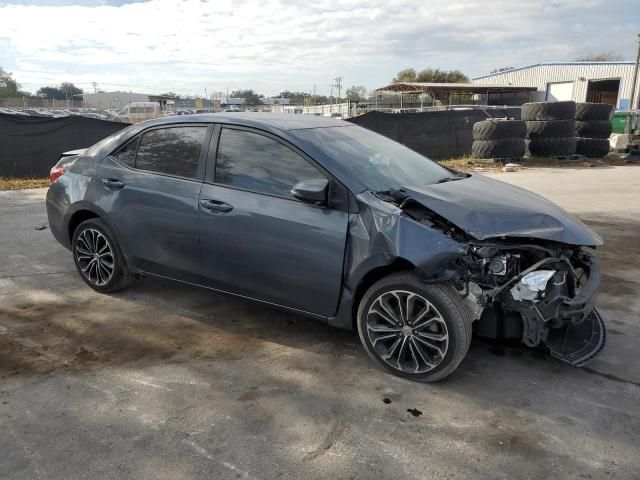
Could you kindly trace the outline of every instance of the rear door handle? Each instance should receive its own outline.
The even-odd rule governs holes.
[[[120,189],[124,187],[125,183],[120,180],[113,178],[104,178],[103,177],[102,182],[107,188],[114,189]]]
[[[221,212],[228,212],[232,210],[233,206],[221,201],[213,199],[200,199],[200,205],[204,208],[212,213]]]

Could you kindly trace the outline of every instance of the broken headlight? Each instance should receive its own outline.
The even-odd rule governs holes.
[[[537,270],[524,275],[522,278],[510,291],[513,298],[518,301],[523,300],[537,300],[539,292],[545,291],[548,281],[556,274],[556,270]]]

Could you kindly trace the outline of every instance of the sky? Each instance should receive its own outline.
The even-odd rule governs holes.
[[[12,73],[24,90],[35,91],[41,86],[69,81],[90,92],[94,81],[103,90],[122,90],[156,94],[171,91],[187,95],[250,88],[271,97],[286,89],[329,95],[334,77],[343,77],[342,86],[363,85],[369,90],[386,85],[403,67],[459,69],[471,77],[484,74],[497,67],[554,61],[572,61],[583,55],[608,52],[633,61],[640,24],[640,0],[323,0],[187,0],[179,1],[161,0],[139,1],[115,0],[0,0],[0,67]]]

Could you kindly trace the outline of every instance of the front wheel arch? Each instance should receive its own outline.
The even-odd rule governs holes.
[[[359,281],[354,291],[351,316],[352,322],[352,329],[357,332],[357,314],[360,302],[364,295],[371,286],[383,278],[396,273],[403,272],[412,272],[416,269],[413,264],[404,258],[398,257],[391,263],[373,268],[366,273]]]

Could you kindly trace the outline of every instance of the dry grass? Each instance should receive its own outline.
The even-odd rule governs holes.
[[[569,168],[623,165],[628,164],[627,160],[615,154],[610,154],[605,157],[599,158],[583,158],[576,160],[560,160],[552,158],[536,157],[528,157],[519,162],[515,162],[525,168],[547,167],[560,168]],[[439,161],[442,165],[455,170],[464,172],[483,171],[500,171],[504,167],[504,163],[483,159],[477,159],[469,156],[457,158]]]
[[[50,184],[50,180],[47,178],[12,178],[0,177],[0,190],[15,190],[37,188],[48,187]]]

